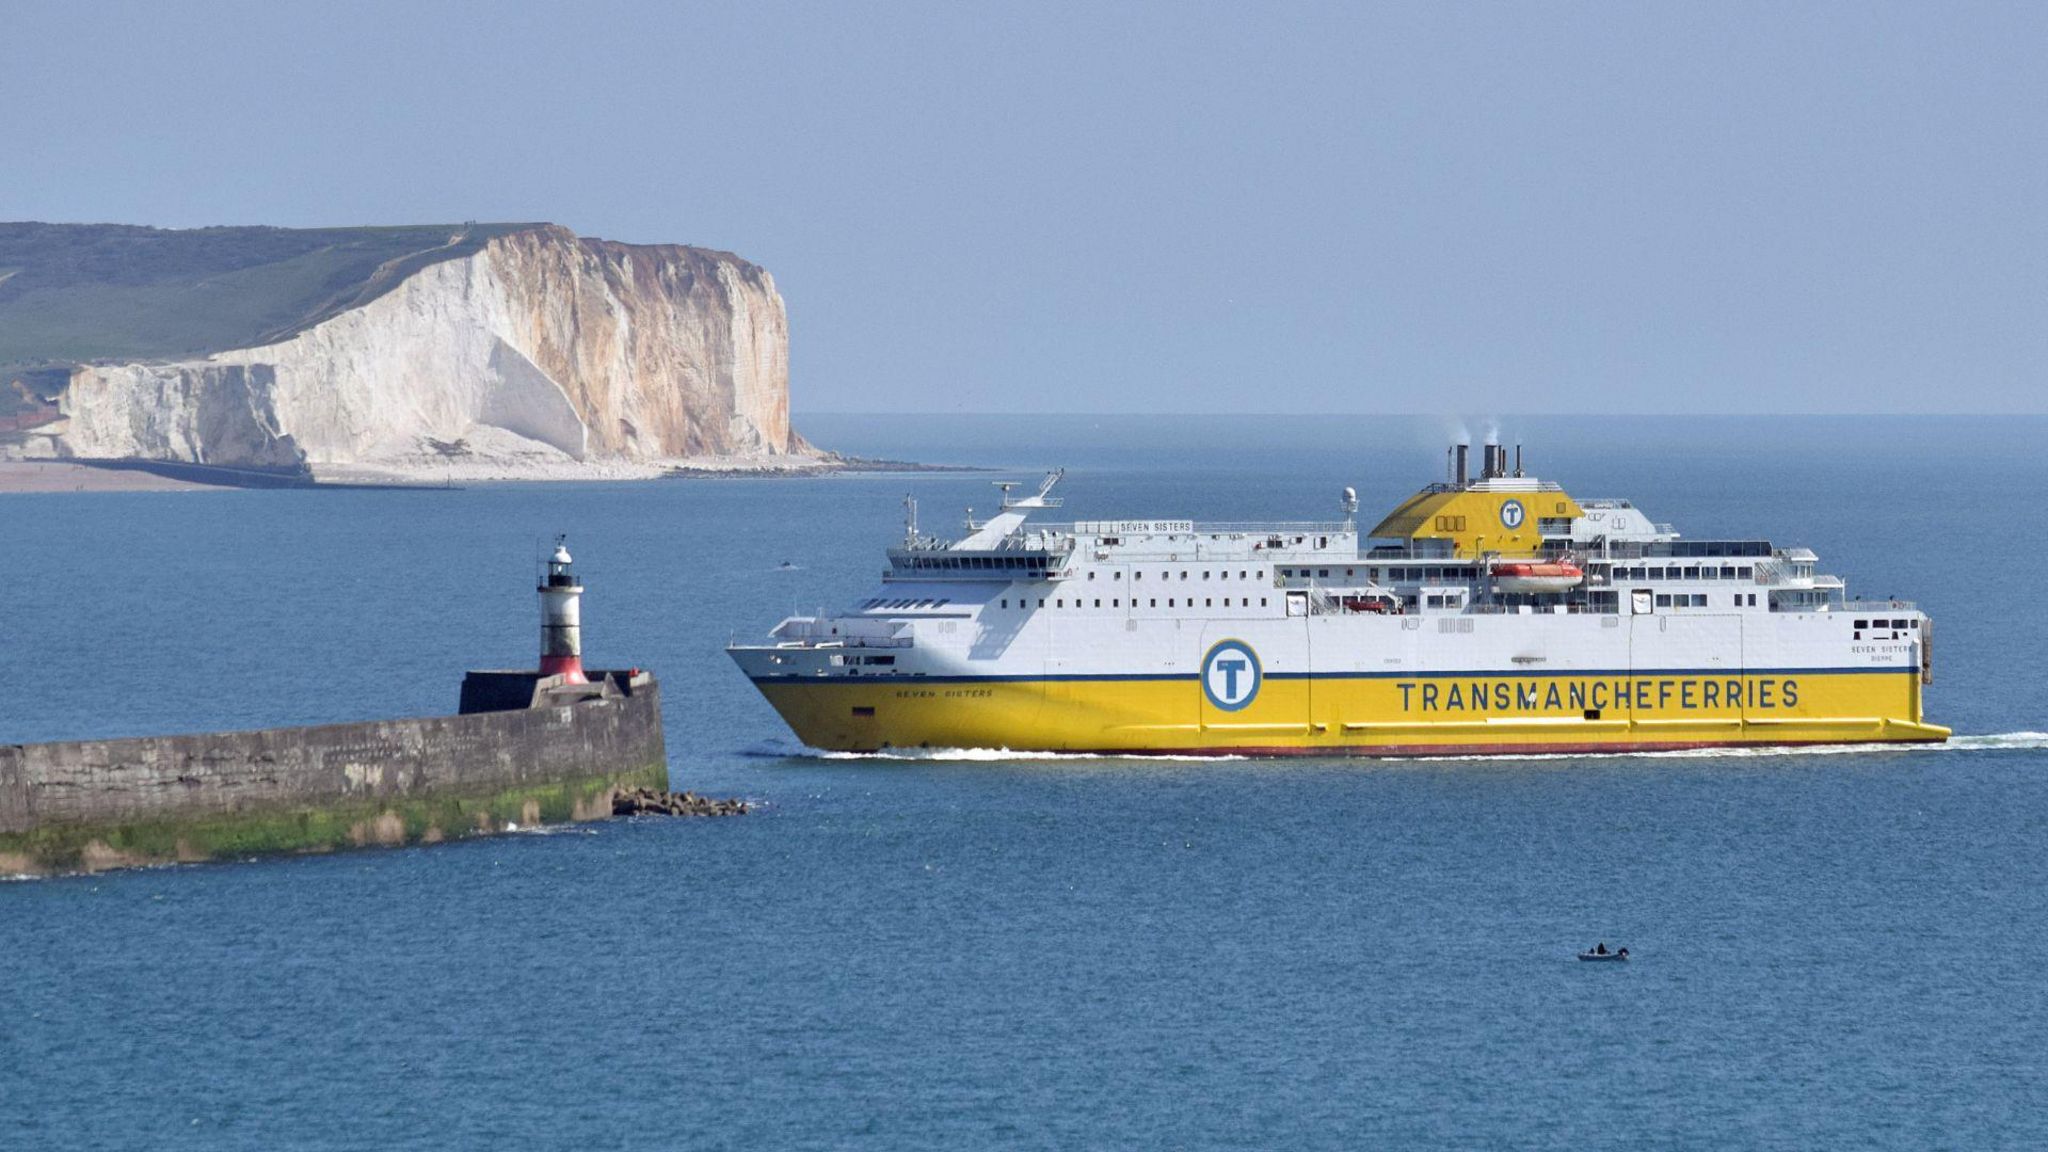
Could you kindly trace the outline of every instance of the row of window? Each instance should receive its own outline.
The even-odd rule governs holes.
[[[861,606],[862,610],[887,609],[934,608],[950,604],[950,598],[925,598],[923,599],[870,599],[862,602]]]
[[[1771,542],[1766,540],[1746,541],[1677,541],[1661,542],[1651,547],[1661,554],[1680,558],[1695,557],[1717,558],[1722,557],[1769,557],[1773,551]]]
[[[1050,560],[1043,556],[1004,556],[984,557],[962,556],[917,556],[904,559],[903,564],[912,568],[930,570],[1022,571],[1028,574],[1042,574],[1049,568]]]
[[[1197,606],[1194,597],[1185,598],[1185,604],[1180,603],[1182,598],[1173,597],[1166,600],[1166,607],[1170,609],[1180,607],[1193,608]],[[1017,609],[1028,609],[1033,606],[1028,598],[1017,598]],[[1238,597],[1235,607],[1252,607],[1250,597]],[[1217,607],[1216,598],[1202,598],[1201,607]],[[1067,608],[1065,598],[1053,598],[1052,608]],[[1115,610],[1122,607],[1121,598],[1111,598],[1107,606]],[[1090,606],[1083,598],[1075,597],[1072,607],[1081,608]],[[1047,598],[1039,597],[1036,601],[1036,608],[1047,608]],[[1158,598],[1148,598],[1147,607],[1156,608],[1160,607]],[[1094,598],[1091,605],[1095,608],[1104,608],[1104,601],[1100,598]],[[1221,607],[1233,607],[1232,598],[1223,596]],[[1002,609],[1010,609],[1011,601],[1006,598],[999,601]],[[1268,607],[1268,598],[1259,597],[1258,607]],[[1133,597],[1131,608],[1139,607],[1138,600]]]
[[[1202,570],[1199,578],[1203,580],[1210,580],[1213,574],[1215,578],[1227,580],[1233,577],[1229,570]],[[1257,570],[1239,570],[1236,574],[1236,579],[1263,579],[1263,569]],[[1191,570],[1178,570],[1178,579],[1185,581],[1191,579]],[[1174,571],[1161,571],[1158,575],[1159,579],[1169,580],[1174,578]],[[1134,581],[1142,581],[1145,576],[1144,570],[1136,570],[1132,573]],[[1112,580],[1120,580],[1122,574],[1120,570],[1111,570]],[[1096,578],[1097,572],[1091,569],[1087,573],[1087,579],[1092,581]]]
[[[1656,594],[1655,599],[1656,606],[1662,608],[1708,607],[1709,603],[1709,595],[1702,593],[1688,594]],[[1756,606],[1758,596],[1754,593],[1737,593],[1732,595],[1732,605],[1736,607]]]
[[[1402,568],[1388,568],[1383,571],[1389,581],[1432,580],[1472,581],[1478,579],[1479,571],[1476,566],[1414,566]],[[1281,568],[1278,574],[1283,578],[1328,579],[1340,570],[1343,578],[1356,579],[1359,573],[1356,568],[1335,569],[1331,568]],[[1376,582],[1381,580],[1383,569],[1375,567],[1364,569],[1367,579]]]
[[[1615,580],[1752,579],[1755,571],[1751,566],[1715,565],[1687,565],[1663,567],[1618,566],[1613,569],[1613,576]]]

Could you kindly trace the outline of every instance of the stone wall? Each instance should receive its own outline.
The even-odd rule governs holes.
[[[667,786],[666,758],[657,682],[645,673],[605,677],[605,694],[579,702],[474,714],[242,732],[0,746],[0,873],[40,873],[258,853],[439,840],[522,824],[607,817],[614,789]]]

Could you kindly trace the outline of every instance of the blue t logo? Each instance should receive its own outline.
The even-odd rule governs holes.
[[[1262,684],[1262,670],[1257,656],[1246,643],[1236,640],[1224,640],[1211,647],[1202,663],[1200,678],[1204,695],[1212,706],[1225,712],[1236,712],[1248,707],[1256,697]]]
[[[1225,684],[1222,696],[1229,700],[1235,700],[1238,695],[1237,685],[1238,675],[1248,666],[1243,659],[1218,659],[1213,666],[1224,674]]]

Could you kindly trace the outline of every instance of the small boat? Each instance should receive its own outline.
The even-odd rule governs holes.
[[[1567,561],[1546,561],[1542,562],[1505,562],[1495,564],[1490,571],[1496,589],[1503,593],[1555,593],[1569,591],[1585,581],[1585,573],[1577,564]]]
[[[1601,952],[1590,950],[1578,953],[1578,959],[1582,961],[1595,962],[1628,961],[1629,953],[1626,947],[1612,952]]]

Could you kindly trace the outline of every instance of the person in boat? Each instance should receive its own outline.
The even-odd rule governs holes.
[[[1605,955],[1609,953],[1604,942],[1599,942],[1596,947],[1595,952],[1596,955]]]
[[[1624,946],[1619,949],[1617,955],[1623,958],[1627,957],[1630,951]]]

